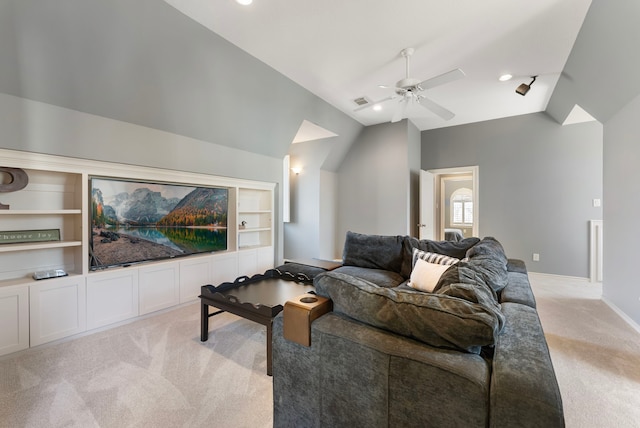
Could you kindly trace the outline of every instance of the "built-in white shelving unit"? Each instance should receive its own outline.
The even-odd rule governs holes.
[[[259,273],[274,266],[274,184],[200,174],[68,158],[0,149],[0,166],[24,169],[30,179],[28,185],[20,191],[0,193],[0,203],[10,205],[10,209],[0,210],[0,232],[58,229],[61,239],[54,241],[0,244],[0,355],[13,352],[119,322],[197,299],[201,285],[231,281],[239,276]],[[89,180],[92,175],[128,179],[223,187],[229,189],[227,251],[189,256],[170,260],[136,264],[132,266],[93,271],[89,268],[89,250],[91,238]],[[34,271],[64,269],[69,276],[36,281],[32,277]]]

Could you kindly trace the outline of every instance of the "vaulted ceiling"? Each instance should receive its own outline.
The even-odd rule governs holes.
[[[185,14],[291,79],[365,126],[390,121],[397,107],[397,100],[383,102],[381,112],[369,108],[355,112],[358,106],[353,100],[362,96],[373,102],[392,96],[395,83],[406,75],[405,60],[399,55],[402,48],[415,48],[411,61],[410,77],[424,80],[458,68],[463,70],[467,77],[427,90],[426,96],[457,115],[448,122],[421,107],[410,108],[407,115],[420,130],[425,130],[535,112],[544,111],[565,64],[592,0],[539,0],[535,1],[491,0],[482,1],[470,0],[443,1],[439,0],[322,0],[254,0],[250,6],[239,5],[235,0],[164,0]],[[526,97],[516,95],[515,88],[522,83],[529,83],[534,75],[539,76]],[[515,77],[509,82],[498,82],[498,76],[508,72]]]

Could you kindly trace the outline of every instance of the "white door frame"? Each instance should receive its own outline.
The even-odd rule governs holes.
[[[479,166],[474,166],[447,168],[427,170],[434,176],[435,193],[433,203],[435,215],[433,221],[432,230],[437,231],[433,234],[435,239],[444,239],[442,212],[443,212],[443,205],[441,188],[440,184],[442,176],[447,176],[459,174],[471,175],[473,184],[473,196],[474,208],[473,213],[474,217],[472,231],[472,236],[480,236],[479,221],[480,204],[479,191]]]

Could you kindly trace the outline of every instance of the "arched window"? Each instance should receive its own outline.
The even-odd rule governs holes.
[[[460,188],[453,192],[450,199],[451,207],[451,221],[452,225],[473,225],[473,199],[472,190],[467,188]]]

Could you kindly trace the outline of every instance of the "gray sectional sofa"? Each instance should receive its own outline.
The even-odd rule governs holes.
[[[309,348],[283,338],[283,313],[273,321],[273,377],[274,427],[563,427],[564,423],[561,397],[524,262],[506,258],[500,242],[492,238],[470,238],[457,242],[419,240],[406,236],[365,235],[348,232],[343,255],[343,266],[333,271],[320,273],[313,279],[317,294],[331,298],[334,310],[313,321]],[[427,253],[443,254],[460,260],[446,269],[431,292],[420,291],[408,285],[416,260]]]

